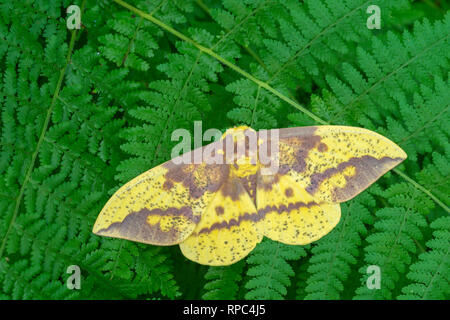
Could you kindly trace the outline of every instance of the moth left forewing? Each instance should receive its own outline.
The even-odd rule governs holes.
[[[281,129],[279,142],[280,148],[280,171],[287,174],[313,197],[329,203],[339,203],[349,200],[364,190],[384,174],[404,160],[406,156],[405,152],[390,140],[372,131],[356,127],[336,126],[319,126],[315,127],[305,127]]]
[[[99,235],[125,239],[149,244],[164,245],[178,244],[187,238],[193,231],[200,220],[202,214],[211,200],[214,194],[225,180],[227,167],[223,165],[209,165],[199,161],[194,162],[194,151],[187,156],[192,157],[188,164],[181,163],[179,157],[153,168],[133,179],[116,191],[106,204],[99,215],[93,229],[94,233]]]

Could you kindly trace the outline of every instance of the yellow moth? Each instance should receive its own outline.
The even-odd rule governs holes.
[[[247,256],[264,236],[286,244],[303,245],[316,241],[331,231],[338,223],[341,215],[340,204],[354,197],[407,157],[404,151],[390,140],[374,132],[357,127],[337,126],[315,126],[255,131],[248,127],[238,127],[227,130],[220,140],[175,158],[143,173],[122,186],[108,201],[97,218],[93,231],[97,235],[119,238],[155,245],[179,245],[182,252],[187,258],[201,264],[218,266],[232,264]]]

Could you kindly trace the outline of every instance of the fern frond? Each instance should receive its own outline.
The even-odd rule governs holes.
[[[414,207],[416,198],[420,193],[409,184],[402,187],[410,190],[405,194],[397,188],[392,188],[384,193],[385,196],[389,194],[388,200],[392,207],[386,207],[377,211],[373,230],[366,239],[369,244],[364,248],[365,254],[364,259],[365,265],[359,269],[363,275],[361,281],[362,285],[356,291],[355,299],[392,299],[394,294],[398,289],[398,284],[407,267],[412,261],[413,257],[417,251],[417,242],[422,240],[423,236],[423,229],[427,224],[425,219]],[[381,273],[381,284],[379,289],[375,288],[370,288],[366,283],[368,266],[379,266]]]
[[[375,203],[374,199],[368,194],[364,194],[348,204],[342,205],[342,217],[337,227],[328,235],[318,241],[311,251],[312,255],[309,261],[307,284],[305,289],[306,293],[305,299],[340,299],[344,290],[346,282],[351,272],[351,266],[356,263],[362,241],[361,237],[367,234],[367,230],[365,224],[370,224],[373,220],[368,209],[373,210]],[[300,296],[303,296],[301,291],[296,293]]]
[[[450,217],[446,216],[437,219],[430,224],[431,228],[434,230],[433,234],[433,238],[426,243],[429,250],[423,253],[419,257],[419,261],[411,265],[407,277],[407,278],[414,282],[402,288],[402,293],[397,299],[448,299],[450,292],[450,258],[449,254],[450,232]]]
[[[239,283],[242,278],[243,267],[245,266],[244,260],[230,266],[224,267],[210,267],[205,275],[205,279],[209,281],[203,286],[206,291],[202,296],[203,299],[219,300],[230,299],[237,299],[239,291]]]
[[[267,239],[264,239],[254,250],[246,260],[250,266],[247,272],[249,279],[244,286],[248,291],[245,296],[246,299],[283,299],[287,293],[287,288],[291,282],[290,278],[295,274],[288,261],[297,260],[306,255],[305,247],[297,246],[287,245]]]

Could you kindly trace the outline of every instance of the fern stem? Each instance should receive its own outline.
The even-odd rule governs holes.
[[[440,274],[440,270],[441,268],[445,263],[447,256],[449,252],[449,249],[447,249],[447,251],[444,257],[439,265],[437,269],[434,273],[427,286],[426,285],[426,290],[425,290],[421,299],[422,300],[426,300],[426,295],[427,297],[428,292],[432,286],[432,284],[434,281],[437,275]]]
[[[255,99],[254,107],[253,109],[250,125],[251,128],[253,125],[254,119],[256,111],[259,98],[260,94],[260,90],[261,88],[262,87],[258,86],[257,93]]]
[[[271,74],[270,69],[269,71],[267,67],[259,56],[249,47],[239,42],[234,39],[244,50],[246,50],[249,55],[258,62],[265,71],[269,74]],[[202,0],[196,0],[196,4],[210,17],[214,19],[209,9],[206,5]],[[229,32],[230,30],[224,27],[225,31]]]
[[[410,139],[417,135],[432,124],[435,120],[439,119],[441,115],[445,113],[450,106],[450,104],[448,104],[445,109],[444,109],[440,112],[434,117],[428,121],[421,127],[416,130],[415,131],[415,132],[404,138],[399,142],[400,145],[404,143]]]
[[[7,240],[9,235],[12,230],[14,224],[19,212],[19,210],[26,187],[29,181],[41,146],[44,140],[50,121],[51,116],[53,109],[58,97],[64,78],[65,73],[70,62],[72,53],[74,46],[76,38],[77,32],[77,28],[71,32],[71,35],[65,66],[61,69],[59,77],[52,99],[51,103],[47,111],[46,117],[41,131],[40,136],[35,149],[32,155],[31,161],[27,171],[18,196],[16,200],[14,211],[7,230],[3,238],[0,248],[0,257],[2,257],[5,249]],[[83,12],[84,7],[86,0],[84,0],[81,7],[81,12]]]
[[[127,50],[124,55],[121,63],[119,66],[119,67],[124,65],[127,59],[132,47],[134,42],[136,38],[142,23],[144,21],[142,17],[141,17],[135,30],[132,38],[129,42],[129,44],[127,48]]]
[[[421,191],[427,195],[441,207],[448,213],[450,213],[450,209],[442,202],[437,198],[429,191],[415,181],[411,178],[401,171],[397,169],[393,169],[394,172],[410,183],[417,189]]]
[[[137,26],[134,31],[133,36],[129,43],[126,53],[125,53],[121,63],[120,66],[123,66],[125,63],[127,59],[135,40],[144,20],[141,16]],[[163,0],[159,5],[154,8],[150,14],[152,15],[162,7],[162,5],[168,0]]]
[[[413,239],[417,247],[419,248],[420,252],[421,253],[425,253],[426,251],[424,247],[415,239]]]
[[[234,33],[235,29],[236,30],[242,25],[251,17],[253,16],[265,6],[269,1],[270,0],[267,0],[264,2],[255,9],[250,13],[243,19],[240,22],[233,26],[233,28],[226,33],[223,37],[211,47],[211,50],[213,50],[222,42],[229,36]]]
[[[272,87],[267,83],[255,77],[222,57],[210,49],[205,47],[159,20],[152,16],[140,10],[121,0],[114,0],[115,2],[124,7],[150,21],[184,41],[185,41],[191,44],[201,51],[214,58],[243,76],[257,84],[289,104],[306,114],[317,122],[323,124],[328,124],[327,122],[318,117],[295,101],[286,96]]]

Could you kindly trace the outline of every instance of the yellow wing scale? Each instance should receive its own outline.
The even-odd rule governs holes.
[[[157,245],[168,245],[179,244],[182,252],[187,258],[201,264],[218,266],[232,264],[247,256],[264,236],[286,244],[303,245],[316,241],[331,231],[339,221],[341,212],[339,203],[349,200],[364,190],[382,175],[405,159],[406,155],[401,148],[388,139],[374,132],[360,128],[340,126],[319,126],[279,129],[278,152],[271,155],[279,160],[279,171],[271,175],[262,175],[259,169],[263,167],[258,161],[255,165],[240,160],[233,164],[175,164],[173,159],[138,176],[120,188],[105,205],[98,217],[93,229],[95,234]],[[235,141],[243,138],[243,131],[251,129],[246,126],[227,130],[222,139],[231,134]]]

